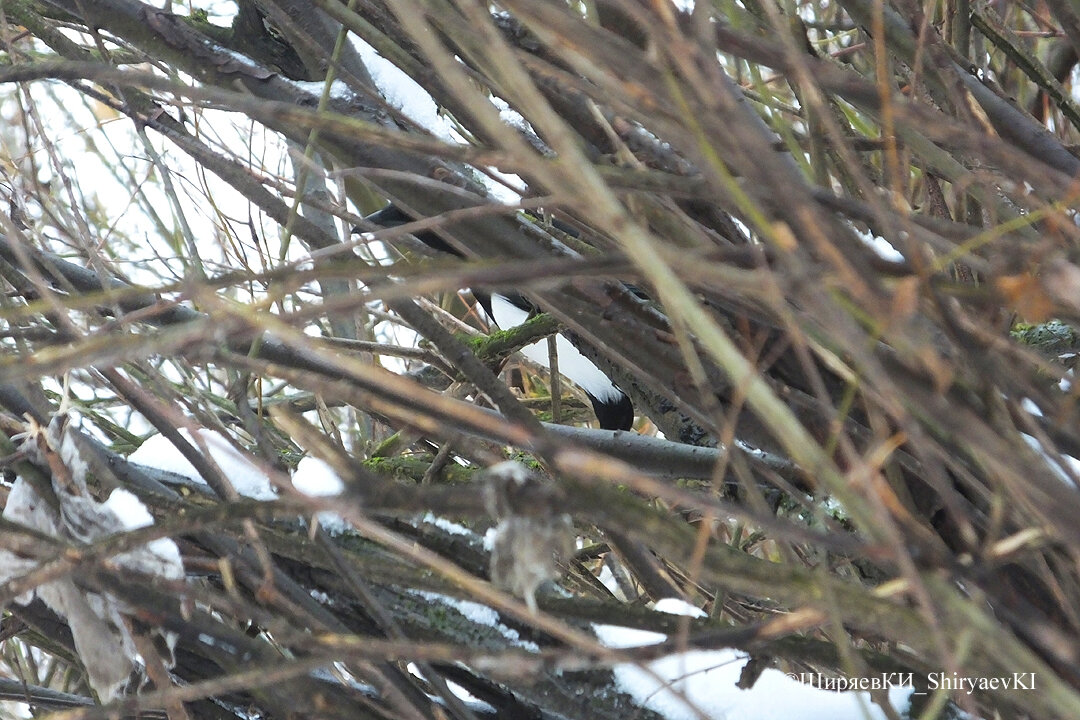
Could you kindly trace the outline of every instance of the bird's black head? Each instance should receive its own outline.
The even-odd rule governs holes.
[[[412,222],[417,219],[409,216],[396,205],[390,204],[382,209],[365,217],[364,220],[376,226],[387,228],[397,227]],[[434,232],[427,230],[414,233],[415,237],[427,246],[439,252],[447,253],[459,257],[465,257],[462,253],[445,241]],[[354,233],[364,232],[366,228],[356,227],[352,229]]]

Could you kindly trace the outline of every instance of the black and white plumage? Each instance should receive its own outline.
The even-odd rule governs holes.
[[[630,398],[612,382],[596,365],[586,358],[561,334],[555,337],[560,373],[581,388],[589,398],[601,428],[615,430],[629,430],[633,424],[634,412]],[[474,290],[474,295],[491,320],[502,329],[511,328],[523,323],[536,308],[523,296],[515,294],[492,294]],[[367,221],[380,227],[395,227],[413,220],[395,205],[391,205],[366,217]],[[414,234],[416,238],[432,249],[459,257],[463,254],[432,231],[422,231]],[[550,367],[547,344],[540,341],[521,348],[520,352],[531,360],[545,367]]]

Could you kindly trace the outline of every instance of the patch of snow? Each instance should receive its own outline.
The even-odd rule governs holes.
[[[1023,410],[1036,417],[1042,417],[1043,413],[1035,402],[1026,397],[1021,400],[1020,405]]]
[[[1021,433],[1021,436],[1027,445],[1037,452],[1045,461],[1047,466],[1051,468],[1056,475],[1063,481],[1069,485],[1074,486],[1074,479],[1061,467],[1060,463],[1047,452],[1036,438],[1026,433]],[[1062,455],[1063,459],[1067,462],[1074,473],[1080,473],[1080,460],[1067,455]]]
[[[1062,457],[1072,471],[1076,475],[1080,475],[1080,459],[1070,455],[1063,454]]]
[[[243,67],[247,70],[253,71],[257,71],[261,69],[249,56],[235,50],[219,45],[214,45],[212,50],[229,55],[235,62]]]
[[[486,169],[496,177],[494,178],[478,173],[478,179],[485,185],[491,198],[500,203],[508,205],[515,205],[521,202],[522,197],[528,186],[518,174],[504,173],[493,167],[489,167]]]
[[[317,522],[322,529],[332,537],[336,537],[354,531],[353,526],[338,514],[324,511],[320,512],[316,515]]]
[[[700,720],[695,708],[707,717],[722,720],[760,720],[764,718],[798,718],[802,720],[884,720],[886,716],[881,709],[871,703],[866,692],[838,692],[812,687],[776,669],[766,669],[751,689],[738,689],[737,683],[748,656],[740,652],[726,649],[715,651],[692,651],[674,654],[642,665],[626,663],[616,665],[613,670],[618,688],[644,706],[672,720]],[[599,640],[608,647],[623,648],[655,644],[666,639],[663,634],[614,626],[594,625]],[[899,685],[888,690],[889,702],[896,708],[905,707],[913,689]]]
[[[372,47],[362,40],[350,36],[376,86],[387,102],[399,110],[403,115],[441,140],[454,145],[460,145],[466,143],[451,119],[441,113],[438,105],[428,92],[398,67],[384,58]],[[492,172],[506,181],[511,187],[479,173],[474,173],[474,179],[484,184],[491,198],[506,204],[515,204],[521,201],[522,191],[516,191],[510,188],[525,188],[526,184],[515,174],[504,174],[492,167]]]
[[[862,240],[865,245],[871,249],[883,259],[893,262],[902,262],[906,259],[896,248],[883,237],[874,235],[872,233],[863,231],[853,225],[849,224],[853,232]]]
[[[329,96],[334,99],[347,100],[351,98],[354,94],[347,84],[342,79],[335,79],[331,85]],[[302,90],[318,97],[322,95],[325,85],[325,81],[292,81]]]
[[[306,455],[298,464],[292,478],[293,487],[301,493],[310,497],[331,497],[339,495],[345,490],[345,483],[329,464],[318,458]],[[337,513],[326,511],[316,513],[315,520],[330,536],[338,536],[353,530],[352,525]]]
[[[492,96],[491,101],[499,113],[501,120],[509,126],[527,133],[535,134],[530,124],[519,112],[513,109],[502,97]]]
[[[216,432],[205,428],[196,429],[196,438],[185,428],[180,430],[180,434],[202,453],[201,443],[205,445],[210,457],[240,495],[260,500],[274,500],[276,496],[268,476],[229,443],[227,439]],[[159,434],[149,438],[127,459],[134,463],[178,474],[205,485],[205,480],[168,439]]]
[[[495,713],[496,709],[494,707],[473,695],[462,686],[450,680],[446,680],[447,686],[454,695],[472,706],[477,711],[484,712]]]
[[[467,689],[451,680],[445,679],[446,686],[454,695],[471,707],[474,711],[478,712],[495,714],[497,712],[494,707],[470,693]],[[418,678],[427,680],[424,675],[415,663],[409,662],[406,667],[408,672]],[[431,699],[441,705],[445,705],[441,698],[432,697]]]
[[[406,117],[444,141],[455,143],[451,124],[444,116],[440,115],[438,106],[429,94],[415,81],[392,63],[384,58],[370,45],[354,36],[350,36],[354,44],[378,89],[386,100],[401,111]]]
[[[132,493],[122,488],[118,488],[112,492],[105,502],[104,507],[112,511],[115,516],[119,519],[125,530],[133,530],[154,525],[154,519],[144,504]]]
[[[421,518],[421,522],[435,526],[451,535],[456,535],[465,536],[471,538],[478,538],[477,533],[462,525],[434,515],[429,511]]]
[[[154,525],[154,519],[146,507],[139,498],[126,489],[116,488],[102,505],[104,509],[111,512],[120,522],[125,530],[133,530]],[[168,579],[179,580],[184,578],[185,574],[180,552],[175,542],[168,538],[159,538],[148,543],[145,547],[157,562],[153,562],[152,566],[159,574]],[[118,555],[118,561],[122,564],[129,558],[137,561],[139,557],[137,551]],[[136,562],[139,570],[146,570],[152,567],[145,562]]]
[[[434,592],[413,590],[409,593],[433,602],[438,602],[454,609],[467,619],[476,624],[493,628],[505,638],[517,646],[532,652],[539,652],[539,647],[532,641],[523,640],[518,632],[500,622],[498,613],[490,607],[474,602],[455,598]]]
[[[615,649],[639,647],[661,643],[668,638],[665,634],[656,632],[618,626],[596,624],[592,627],[597,637],[604,646]]]
[[[310,497],[322,497],[339,495],[346,489],[343,481],[329,464],[321,459],[311,456],[306,456],[300,460],[292,477],[292,482],[295,489],[301,493]]]
[[[704,618],[708,616],[703,610],[679,598],[663,598],[655,602],[653,610],[669,614],[699,618]]]

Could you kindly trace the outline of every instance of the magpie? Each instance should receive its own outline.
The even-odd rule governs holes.
[[[630,430],[634,419],[634,409],[629,397],[613,383],[598,367],[585,357],[561,334],[556,336],[556,343],[560,372],[584,391],[590,400],[601,428],[612,430]],[[510,328],[522,324],[537,308],[522,295],[515,293],[494,294],[474,290],[473,294],[492,321],[501,328]],[[381,227],[389,228],[412,222],[412,218],[392,204],[364,218],[368,222]],[[432,231],[421,231],[413,234],[417,239],[434,250],[464,259],[463,254]],[[521,348],[520,352],[531,360],[545,367],[549,367],[549,357],[546,343],[539,341]],[[555,220],[555,226],[568,234],[577,235],[573,228]]]

